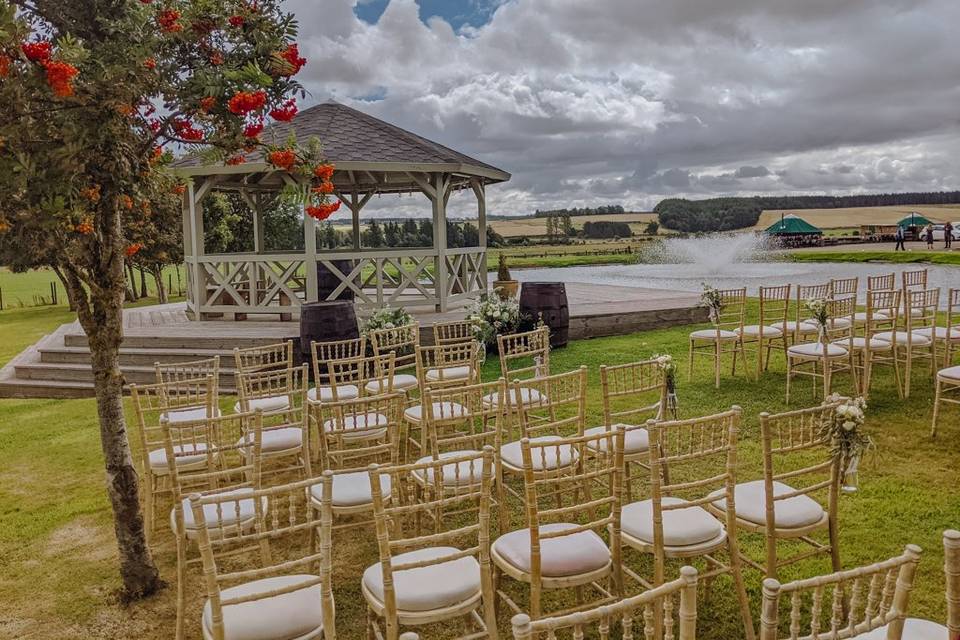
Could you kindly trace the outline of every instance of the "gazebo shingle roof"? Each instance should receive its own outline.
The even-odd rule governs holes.
[[[263,135],[263,140],[281,143],[294,131],[299,142],[315,136],[322,142],[325,158],[335,164],[347,162],[439,164],[467,165],[503,175],[503,180],[509,179],[510,175],[493,166],[352,108],[332,100],[303,110],[290,122],[277,122],[267,127]],[[204,163],[197,156],[188,156],[173,163],[176,168],[196,167]],[[248,162],[262,162],[261,157],[248,157]]]

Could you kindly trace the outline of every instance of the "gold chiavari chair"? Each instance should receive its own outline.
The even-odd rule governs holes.
[[[459,320],[455,321],[443,322],[434,323],[433,328],[434,344],[441,345],[465,342],[469,342],[475,339],[474,331],[475,327],[474,323],[469,320]]]
[[[521,389],[520,382],[514,382],[507,397],[519,397],[522,389],[528,389],[531,398],[537,398],[536,402],[531,401],[516,407],[506,406],[506,414],[516,413],[520,439],[510,441],[511,420],[504,420],[502,424],[501,447],[496,482],[507,492],[521,500],[525,497],[505,482],[504,475],[524,478],[526,474],[522,449],[522,439],[529,439],[534,445],[562,440],[563,435],[583,436],[586,410],[587,368],[583,366],[572,372],[525,380],[522,384],[529,385]],[[534,474],[539,475],[554,471],[558,468],[574,466],[580,463],[578,450],[570,446],[557,446],[550,450],[554,455],[535,461]],[[500,405],[487,403],[495,407]]]
[[[696,626],[697,570],[689,565],[680,568],[680,577],[657,588],[619,601],[579,612],[532,621],[527,614],[516,614],[512,620],[514,640],[536,640],[546,633],[548,638],[554,638],[562,631],[572,629],[572,638],[583,638],[586,632],[596,627],[595,633],[590,633],[590,638],[595,636],[602,640],[609,640],[611,636],[611,625],[620,624],[620,638],[631,640],[635,632],[650,640],[696,640]],[[664,620],[662,635],[656,637],[653,619]],[[675,602],[679,593],[679,605]],[[616,628],[612,637],[617,637]]]
[[[253,528],[256,524],[253,500],[247,497],[260,486],[262,415],[258,412],[249,414],[236,414],[187,423],[161,423],[174,501],[170,516],[171,529],[176,540],[177,558],[177,617],[176,638],[183,638],[186,570],[188,565],[200,561],[199,556],[192,559],[188,556],[188,547],[198,539],[199,532],[189,498],[190,494],[209,495],[215,494],[232,496],[237,503],[227,503],[223,510],[209,509],[205,519],[211,536],[222,535],[221,529]],[[202,465],[196,462],[197,457],[202,458]]]
[[[735,375],[738,355],[742,356],[745,371],[749,376],[743,338],[746,301],[746,287],[741,289],[719,290],[722,305],[715,317],[711,318],[712,328],[699,330],[689,333],[688,379],[692,380],[695,357],[705,357],[712,361],[716,388],[720,387],[721,363],[722,357],[726,354],[732,354],[731,375]]]
[[[161,424],[167,421],[170,415],[188,416],[195,419],[214,415],[216,399],[214,395],[215,384],[212,375],[190,381],[180,380],[170,383],[144,385],[130,384],[131,401],[134,408],[141,463],[140,477],[146,486],[142,494],[144,501],[145,537],[149,546],[156,523],[157,502],[162,496],[171,492],[168,463]],[[184,457],[176,459],[178,463],[186,465],[203,465],[198,443],[197,458]]]
[[[853,379],[853,389],[860,389],[854,362],[855,349],[854,344],[855,331],[853,318],[856,308],[856,298],[827,299],[828,318],[827,323],[816,342],[794,344],[787,349],[787,359],[786,402],[790,402],[791,384],[794,377],[800,376],[811,377],[814,381],[814,397],[818,391],[817,379],[822,381],[821,389],[825,398],[831,395],[834,375],[844,372],[850,372]]]
[[[391,381],[383,380],[369,380],[365,386],[365,392],[372,394],[382,394],[388,384],[396,391],[402,391],[408,394],[417,389],[418,385],[416,374],[417,351],[420,345],[420,328],[419,323],[415,322],[410,324],[398,327],[373,330],[368,333],[368,340],[372,347],[374,355],[383,356],[391,352],[395,353],[395,373]]]
[[[491,547],[498,596],[515,613],[526,613],[535,620],[544,616],[544,592],[575,588],[578,605],[550,614],[558,615],[589,606],[620,600],[623,592],[620,531],[620,518],[623,434],[618,428],[591,436],[578,435],[549,441],[525,438],[521,441],[525,492],[526,528],[499,535]],[[529,607],[525,612],[501,585],[503,575],[529,585]],[[562,466],[551,465],[549,461],[571,453],[577,464]],[[600,597],[586,603],[584,589],[589,585]]]
[[[331,512],[335,518],[372,515],[373,503],[367,470],[370,464],[394,465],[401,462],[401,447],[404,436],[402,418],[404,395],[397,393],[364,397],[329,403],[308,403],[319,446],[321,468],[332,473]],[[311,491],[311,501],[316,508],[321,508],[322,488],[318,483]],[[385,500],[390,500],[393,493],[389,476],[383,476],[384,484],[381,488]],[[345,528],[371,524],[371,519],[360,521],[354,520],[334,528]]]
[[[832,279],[829,281],[830,287],[829,297],[836,299],[848,297],[856,297],[858,293],[859,277],[853,277],[851,278]]]
[[[310,489],[318,480],[313,478],[288,484],[255,490],[249,494],[259,527],[224,530],[208,524],[209,515],[237,509],[238,500],[218,494],[189,496],[199,534],[198,538],[207,597],[201,617],[202,636],[208,640],[230,640],[238,638],[315,640],[321,638],[332,640],[336,637],[331,572],[333,551],[331,541],[332,513],[327,503],[321,508],[319,521],[315,509],[307,504]],[[319,481],[329,484],[330,478],[323,476]]]
[[[636,467],[644,471],[640,479],[644,482],[649,471],[647,466],[649,443],[649,435],[646,429],[646,421],[651,418],[664,419],[668,406],[668,392],[666,378],[656,359],[652,359],[615,366],[601,365],[600,370],[604,421],[603,425],[584,430],[585,435],[596,435],[618,427],[624,433],[624,481],[625,493],[628,500],[632,499],[633,471]],[[606,440],[588,441],[588,446],[595,442],[603,447]]]
[[[855,357],[854,362],[860,382],[860,394],[867,399],[872,384],[874,368],[878,366],[888,366],[893,368],[898,396],[903,397],[901,376],[898,358],[898,345],[894,342],[877,338],[878,335],[897,330],[901,304],[901,290],[872,290],[867,292],[866,307],[863,324],[859,328],[863,335],[853,337],[853,344]]]
[[[907,545],[902,555],[874,564],[783,584],[773,578],[764,579],[760,634],[760,640],[778,640],[782,638],[861,638],[865,633],[887,625],[886,640],[901,640],[916,569],[920,559],[921,549],[914,545]],[[789,598],[789,629],[781,633],[780,611],[783,598]],[[806,621],[809,632],[801,627],[801,621]]]
[[[812,319],[804,317],[806,301],[813,299],[830,299],[830,282],[821,284],[809,285],[795,285],[796,295],[794,319],[786,322],[785,326],[788,333],[788,338],[791,345],[799,343],[812,336],[816,336],[819,330],[816,324]]]
[[[903,300],[904,308],[901,317],[902,326],[906,326],[906,318],[910,313],[914,313],[909,306],[910,300],[909,296],[910,292],[917,290],[926,290],[928,281],[928,270],[925,268],[920,270],[905,271],[901,273],[901,289],[903,293]]]
[[[297,472],[309,477],[310,473],[311,456],[307,425],[307,406],[308,366],[303,366],[238,373],[239,400],[234,408],[236,413],[247,413],[258,410],[263,413],[264,421],[262,440],[262,451],[265,463],[293,459],[287,466],[271,466],[270,473]]]
[[[214,398],[218,398],[220,377],[220,356],[187,362],[169,363],[155,362],[156,383],[161,384],[168,384],[170,389],[178,382],[184,382],[189,386],[193,380],[202,379],[212,375],[214,387],[212,391]],[[172,412],[166,417],[169,422],[192,421],[199,417],[207,417],[191,412]],[[214,415],[219,415],[219,408],[214,404]]]
[[[867,294],[877,291],[892,291],[896,289],[896,273],[890,273],[876,276],[868,276],[867,281]],[[866,311],[859,311],[855,313],[855,321],[857,325],[861,325],[865,323],[867,319],[867,315]],[[874,314],[874,320],[882,320],[880,311]]]
[[[948,367],[952,364],[953,350],[960,342],[960,289],[952,288],[948,290],[945,324],[928,327],[923,327],[915,331],[919,334],[933,338],[935,352],[942,353],[942,361],[938,356],[937,360],[941,362],[943,367]]]
[[[875,338],[897,344],[896,354],[903,369],[903,398],[909,398],[911,389],[912,371],[916,361],[929,360],[931,377],[936,371],[936,356],[934,343],[929,333],[922,332],[923,329],[930,329],[936,326],[940,291],[938,287],[934,289],[918,290],[904,289],[908,298],[902,330],[894,330],[877,334]]]
[[[294,366],[293,340],[288,340],[281,343],[243,348],[235,348],[234,353],[236,373],[237,374],[289,368]]]
[[[763,452],[763,479],[739,483],[734,488],[735,504],[733,516],[740,531],[765,534],[765,561],[758,562],[745,555],[740,556],[743,562],[763,572],[766,577],[776,578],[779,568],[822,554],[830,554],[833,570],[840,570],[838,530],[838,501],[841,478],[840,457],[833,454],[831,441],[822,429],[840,403],[830,403],[777,414],[761,413],[761,441]],[[812,548],[785,558],[779,558],[778,542],[783,540],[799,541]],[[707,509],[719,517],[727,518],[726,502],[718,492],[719,499],[707,505]],[[829,541],[826,545],[810,536],[821,531],[827,531]]]
[[[359,397],[361,391],[355,381],[333,381],[328,363],[332,361],[353,360],[366,356],[366,336],[353,339],[311,343],[311,351],[312,363],[315,386],[308,389],[308,398],[312,401],[331,401],[346,400]]]
[[[621,538],[625,545],[642,553],[653,555],[654,565],[652,580],[647,580],[626,566],[623,571],[648,589],[664,585],[667,559],[705,558],[709,568],[701,577],[707,580],[726,573],[732,577],[746,638],[752,640],[754,629],[741,569],[741,557],[738,544],[735,502],[737,437],[742,409],[735,406],[725,412],[692,419],[662,422],[652,420],[647,423],[650,436],[650,476],[651,498],[624,505],[621,515]],[[704,507],[722,498],[729,507],[722,523]],[[663,481],[663,466],[669,469],[671,481]],[[727,556],[726,563],[716,555],[724,550]]]
[[[786,326],[792,285],[787,285],[759,287],[759,315],[757,324],[744,326],[741,333],[745,352],[751,352],[755,346],[757,354],[756,368],[758,379],[761,371],[766,371],[769,365],[770,354],[775,345],[779,346],[786,360],[787,336]]]
[[[417,373],[418,383],[421,389],[430,386],[434,388],[476,383],[479,379],[479,358],[480,346],[478,342],[472,341],[447,343],[442,345],[422,346],[417,349]]]
[[[400,636],[400,628],[445,623],[444,636],[449,637],[450,620],[463,619],[466,629],[461,638],[497,638],[495,600],[490,563],[489,528],[494,456],[493,447],[485,446],[481,452],[466,452],[461,455],[385,468],[372,466],[368,474],[373,500],[380,561],[364,570],[360,587],[368,607],[368,637],[395,640]],[[403,503],[384,500],[381,489],[386,474],[395,483],[414,483],[414,478],[428,478],[433,490],[409,492],[415,497]],[[459,477],[451,481],[446,478],[450,472]],[[478,481],[463,481],[463,472],[467,477]]]
[[[943,405],[951,404],[960,405],[960,364],[937,371],[935,382],[935,393],[934,406],[931,430],[931,437],[936,437],[939,425],[940,417]]]
[[[911,640],[956,640],[960,635],[960,531],[948,530],[943,533],[945,588],[947,607],[946,626],[926,619],[909,617],[904,620],[903,625],[902,637]],[[888,627],[884,626],[857,637],[861,640],[887,640]]]
[[[543,326],[534,330],[522,333],[501,335],[497,337],[501,375],[509,383],[519,380],[525,381],[550,375],[550,358],[549,327]],[[515,412],[522,404],[538,403],[544,400],[537,395],[537,390],[524,382],[517,392],[512,384],[508,388],[508,402],[504,403],[509,414]],[[501,396],[492,394],[485,400],[492,404],[501,404]]]

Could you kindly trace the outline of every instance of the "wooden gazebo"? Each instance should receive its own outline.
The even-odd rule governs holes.
[[[178,173],[189,178],[183,213],[185,259],[188,275],[187,311],[190,317],[198,320],[226,315],[271,314],[287,320],[296,316],[302,303],[338,299],[351,295],[362,309],[387,306],[424,307],[443,311],[486,290],[486,185],[509,180],[510,174],[434,142],[331,100],[300,112],[290,123],[275,123],[264,132],[264,139],[282,142],[293,132],[301,144],[314,135],[322,142],[325,158],[337,166],[333,176],[334,194],[352,215],[352,249],[321,250],[318,246],[317,221],[304,215],[304,252],[269,252],[264,250],[264,218],[272,201],[283,189],[298,185],[296,178],[253,156],[241,165],[206,164],[197,157],[186,157],[173,164]],[[367,249],[361,245],[361,211],[376,194],[423,193],[432,207],[433,237],[432,247]],[[204,250],[203,201],[215,190],[238,192],[253,212],[253,253],[207,255]],[[446,208],[452,192],[471,189],[477,200],[479,242],[477,247],[450,248],[447,244]],[[322,276],[326,284],[321,291],[317,280]]]

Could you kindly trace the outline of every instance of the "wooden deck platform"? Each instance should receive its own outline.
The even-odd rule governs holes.
[[[226,393],[233,388],[232,348],[272,343],[299,336],[299,322],[282,322],[271,316],[251,316],[246,321],[192,321],[186,317],[184,302],[126,310],[124,315],[125,337],[121,352],[121,366],[129,384],[153,382],[153,363],[183,361],[221,355],[222,370],[221,387]],[[570,282],[566,285],[570,317],[570,339],[575,340],[628,333],[706,321],[706,311],[698,306],[699,296],[694,293]],[[92,395],[93,390],[86,336],[77,322],[62,326],[16,357],[0,371],[0,397],[84,397]],[[444,313],[415,313],[421,324],[423,343],[432,342],[432,325],[437,322],[463,318],[466,311],[462,308]]]

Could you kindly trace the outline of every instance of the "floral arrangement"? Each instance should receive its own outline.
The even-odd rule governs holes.
[[[467,319],[473,323],[475,339],[488,348],[496,344],[497,335],[516,332],[520,327],[522,318],[518,301],[514,299],[502,300],[498,295],[483,294],[467,308]]]
[[[363,333],[366,334],[372,331],[382,329],[390,329],[411,324],[414,320],[413,316],[402,307],[394,308],[387,306],[374,312],[366,321],[363,328]]]
[[[654,354],[652,359],[656,361],[658,369],[662,372],[667,390],[667,407],[675,419],[677,416],[677,409],[676,380],[677,366],[672,356],[668,354]]]
[[[723,306],[722,296],[718,290],[702,282],[702,291],[700,299],[700,305],[707,308],[711,322],[716,323],[719,319],[720,312]]]
[[[859,461],[863,455],[875,447],[871,437],[862,430],[865,419],[866,402],[862,397],[850,398],[837,394],[833,394],[826,399],[826,403],[839,403],[830,417],[822,426],[821,435],[825,438],[829,438],[834,455],[840,455],[844,470],[848,472],[855,471]]]
[[[811,318],[817,325],[820,331],[821,336],[825,334],[830,315],[827,300],[820,298],[810,298],[805,301],[804,305],[806,310],[811,314]]]

